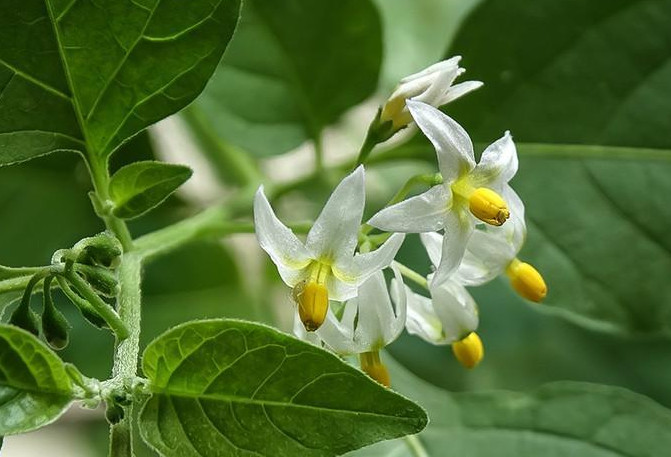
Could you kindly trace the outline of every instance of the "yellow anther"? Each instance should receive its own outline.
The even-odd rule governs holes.
[[[386,387],[390,387],[390,375],[385,365],[381,362],[378,351],[360,353],[360,363],[361,369],[373,379]]]
[[[547,286],[541,274],[530,264],[514,259],[509,265],[505,271],[510,279],[511,285],[522,297],[535,302],[540,302],[547,296]]]
[[[299,316],[307,331],[316,331],[322,324],[326,317],[328,309],[328,290],[324,285],[313,282],[306,283],[300,283],[293,289],[293,296],[298,306]]]
[[[506,203],[500,195],[492,190],[487,188],[482,187],[475,190],[469,197],[469,208],[472,214],[481,220],[491,225],[500,226],[509,218],[510,214]]]
[[[471,369],[478,365],[484,356],[484,349],[483,344],[479,336],[475,332],[471,332],[470,334],[461,340],[452,343],[452,349],[455,356],[462,366]]]

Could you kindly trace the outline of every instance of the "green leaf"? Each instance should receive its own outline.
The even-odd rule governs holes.
[[[463,24],[448,54],[463,55],[469,78],[485,81],[485,86],[448,110],[477,140],[490,142],[507,129],[526,142],[579,143],[671,149],[671,136],[666,134],[671,116],[671,99],[659,95],[671,92],[671,3],[663,0],[542,0],[531,2],[523,0],[485,0]],[[506,27],[499,39],[492,40],[492,34],[501,28],[503,23]]]
[[[113,213],[118,217],[128,219],[140,216],[160,204],[192,176],[192,171],[188,166],[151,161],[144,161],[130,164],[119,169],[111,178],[109,188],[111,198],[114,203]]]
[[[0,435],[14,434],[30,431],[51,423],[62,414],[73,399],[72,386],[63,363],[57,356],[35,337],[26,331],[10,326],[0,325]]]
[[[417,438],[430,457],[447,455],[517,457],[546,455],[592,457],[620,456],[627,457],[665,457],[671,445],[671,412],[648,398],[619,387],[573,382],[560,382],[548,384],[527,393],[504,391],[495,391],[471,393],[452,393],[435,387],[413,376],[392,360],[389,364],[392,375],[392,384],[402,392],[418,400],[429,412],[431,423]],[[403,441],[397,440],[378,444],[348,455],[359,457],[385,456],[406,457],[415,456]]]
[[[378,441],[417,432],[425,426],[427,419],[422,409],[408,400],[382,387],[332,354],[260,324],[230,320],[212,320],[184,324],[169,331],[148,346],[143,357],[143,371],[150,381],[153,395],[143,407],[140,420],[142,438],[164,456],[211,456],[227,454],[274,456],[333,456]]]
[[[106,157],[124,141],[149,125],[183,108],[200,93],[219,61],[234,30],[239,14],[239,0],[194,0],[187,2],[175,0],[128,0],[99,3],[57,0],[8,0],[0,8],[0,43],[16,43],[0,47],[0,165],[18,162],[58,150],[73,150]]]
[[[194,105],[200,117],[209,118],[214,131],[220,132],[222,139],[259,157],[283,153],[296,147],[306,140],[318,137],[323,127],[335,121],[348,109],[372,94],[376,87],[382,55],[381,26],[377,12],[370,0],[324,0],[317,2],[309,0],[250,0],[245,2],[240,25],[228,51],[207,89]]]

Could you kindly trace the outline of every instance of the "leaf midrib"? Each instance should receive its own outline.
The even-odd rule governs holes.
[[[227,394],[200,394],[184,392],[178,392],[168,389],[156,389],[155,387],[153,394],[170,398],[174,397],[199,401],[204,400],[211,400],[232,403],[237,403],[260,406],[274,406],[278,407],[311,410],[322,413],[326,411],[340,414],[359,415],[378,417],[395,420],[402,422],[410,422],[412,423],[421,422],[421,418],[413,418],[405,416],[396,416],[367,411],[359,411],[329,408],[295,403],[289,403],[273,400],[261,400]]]

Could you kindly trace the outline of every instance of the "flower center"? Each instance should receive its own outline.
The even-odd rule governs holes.
[[[547,286],[541,274],[531,265],[516,258],[506,267],[506,273],[510,279],[511,285],[522,297],[535,302],[541,302],[547,294]]]
[[[293,297],[298,306],[299,316],[307,331],[315,331],[322,325],[326,317],[328,310],[328,290],[326,286],[326,282],[330,271],[330,266],[321,262],[315,262],[312,267],[309,279],[301,282],[294,287],[293,292]]]
[[[464,205],[467,201],[470,212],[479,219],[491,225],[498,226],[502,226],[510,216],[509,210],[505,201],[499,194],[492,190],[484,187],[476,188],[471,185],[465,177],[453,183],[451,187],[456,201],[460,201]]]
[[[461,340],[452,343],[452,349],[455,356],[461,365],[469,369],[473,368],[478,365],[484,356],[484,348],[481,339],[475,332],[471,332],[470,334]]]

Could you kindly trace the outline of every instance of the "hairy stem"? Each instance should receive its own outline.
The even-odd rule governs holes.
[[[123,255],[118,271],[120,288],[118,299],[118,309],[120,318],[128,328],[128,337],[122,340],[117,339],[115,348],[114,363],[112,371],[113,378],[118,381],[121,386],[128,387],[136,377],[139,358],[139,344],[141,317],[141,257],[132,252]],[[132,420],[133,414],[132,405],[124,408],[125,417],[110,427],[110,457],[132,457]]]

